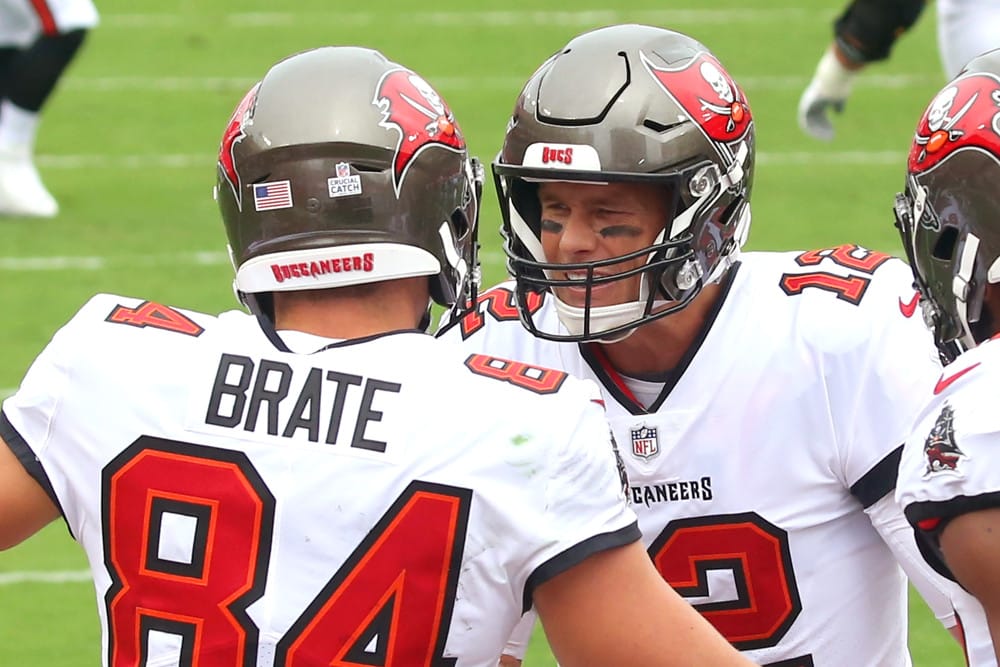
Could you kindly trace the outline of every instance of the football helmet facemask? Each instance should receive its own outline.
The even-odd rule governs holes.
[[[331,288],[423,275],[430,276],[430,294],[435,302],[447,306],[475,298],[477,216],[483,177],[478,161],[470,159],[462,134],[447,104],[423,78],[373,50],[353,47],[325,47],[294,55],[274,65],[243,99],[228,122],[220,145],[215,193],[222,214],[236,276],[234,287],[240,299],[253,312],[271,317],[271,292]]]
[[[691,37],[672,31],[641,25],[621,25],[590,31],[571,40],[532,75],[519,96],[500,152],[492,166],[501,208],[508,269],[517,281],[517,301],[521,322],[536,336],[553,340],[621,340],[642,324],[683,309],[707,283],[718,280],[737,257],[749,230],[755,142],[754,125],[745,94],[708,49]],[[542,181],[593,183],[630,182],[661,184],[671,212],[655,242],[633,254],[574,264],[555,264],[546,258],[541,241],[538,183]],[[571,306],[552,295],[563,327],[556,331],[542,329],[532,315],[528,294],[569,286],[585,288],[584,307]],[[642,275],[635,301],[609,306],[590,306],[593,286]],[[639,256],[646,258],[641,268],[609,276],[604,269]],[[580,274],[572,279],[554,279],[555,272]]]
[[[919,291],[925,321],[933,331],[937,348],[946,363],[990,336],[999,313],[988,313],[983,307],[986,283],[1000,283],[1000,200],[997,196],[997,185],[1000,181],[1000,49],[978,56],[934,97],[918,124],[908,159],[908,171],[904,192],[897,195],[895,206],[896,223]]]

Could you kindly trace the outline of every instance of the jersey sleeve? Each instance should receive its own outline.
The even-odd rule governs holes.
[[[111,414],[113,405],[141,380],[139,365],[155,357],[149,353],[151,340],[162,340],[163,335],[178,337],[176,333],[160,331],[182,321],[194,323],[176,311],[137,299],[101,293],[93,297],[59,330],[33,362],[16,392],[3,403],[1,420],[4,438],[29,472],[62,510],[70,526],[77,526],[83,517],[73,516],[73,509],[82,505],[73,500],[98,492],[99,479],[95,479],[91,471],[100,466],[106,453],[101,450],[101,443],[108,431],[119,427],[96,414]],[[163,313],[175,313],[179,319],[175,322],[154,319]],[[144,315],[143,307],[158,306],[162,311]]]
[[[30,475],[42,486],[53,501],[62,509],[60,476],[51,461],[52,438],[58,433],[55,424],[71,382],[73,371],[72,358],[90,348],[89,322],[92,317],[92,304],[101,298],[96,296],[56,333],[30,366],[17,391],[4,402],[0,414],[0,433]]]
[[[841,348],[836,343],[825,350],[824,367],[832,409],[831,420],[841,449],[842,475],[852,494],[867,508],[894,490],[901,448],[922,404],[940,373],[941,368],[931,334],[920,317],[909,268],[901,260],[893,259],[877,269],[866,294],[855,311],[847,312],[842,323],[831,322],[830,326],[847,331],[838,338]]]
[[[564,425],[575,424],[569,436],[547,456],[542,510],[539,515],[524,522],[523,527],[529,534],[525,538],[527,542],[540,545],[526,562],[523,610],[531,609],[534,590],[540,585],[598,552],[628,544],[641,539],[637,519],[626,500],[627,479],[601,405],[589,400],[576,412],[553,417]]]
[[[938,386],[946,388],[930,401],[907,441],[900,469],[897,496],[912,524],[935,536],[947,521],[961,514],[1000,506],[1000,467],[996,464],[1000,456],[1000,419],[992,403],[998,389],[986,366],[991,361],[996,361],[996,342],[990,342],[964,355],[947,367]],[[980,352],[994,352],[993,359],[985,360]]]

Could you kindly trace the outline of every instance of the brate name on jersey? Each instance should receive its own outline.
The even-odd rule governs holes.
[[[378,453],[386,452],[387,442],[377,436],[385,408],[393,403],[390,394],[398,394],[402,390],[399,383],[321,368],[293,368],[284,362],[232,354],[221,354],[203,422],[209,426],[231,429],[245,435],[276,437],[333,445],[341,441],[338,436],[343,434],[350,448]]]
[[[634,504],[641,504],[647,506],[658,503],[697,500],[707,501],[713,498],[711,477],[705,476],[698,480],[684,480],[652,485],[630,486],[631,499]]]

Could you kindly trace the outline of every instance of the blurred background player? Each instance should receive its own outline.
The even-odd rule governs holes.
[[[91,0],[0,0],[0,215],[12,216],[51,217],[58,213],[58,203],[41,181],[34,159],[35,142],[43,108],[64,72],[79,50],[88,31],[97,25],[98,13]]]
[[[750,227],[755,154],[755,122],[744,92],[708,48],[689,36],[652,26],[617,25],[581,34],[562,47],[529,78],[517,99],[494,167],[509,269],[514,279],[484,293],[476,309],[446,325],[439,334],[477,352],[562,370],[599,383],[630,480],[630,494],[648,552],[661,573],[735,646],[760,664],[909,666],[907,643],[907,572],[943,624],[959,634],[951,598],[962,591],[925,565],[893,493],[899,451],[923,398],[941,371],[930,335],[914,316],[916,297],[908,267],[898,259],[851,244],[801,252],[740,252]],[[978,638],[970,648],[971,665],[994,665],[991,645],[985,663]]]
[[[996,409],[1000,388],[1000,198],[1000,50],[993,50],[972,60],[958,77],[947,84],[931,101],[918,125],[909,155],[905,192],[896,198],[897,223],[921,294],[921,304],[942,355],[951,361],[938,381],[906,446],[900,467],[897,497],[926,545],[927,560],[951,574],[981,602],[986,611],[995,648],[1000,646],[1000,412]],[[948,131],[942,130],[942,118],[952,118]]]
[[[450,109],[422,77],[367,48],[329,47],[298,54],[274,65],[240,102],[227,125],[220,146],[216,192],[236,272],[235,289],[254,315],[232,311],[216,317],[116,295],[96,295],[52,339],[0,413],[0,548],[10,548],[61,515],[89,558],[103,627],[104,665],[442,665],[494,667],[515,622],[526,609],[535,608],[563,665],[751,666],[659,577],[642,548],[635,515],[625,502],[624,475],[595,387],[553,371],[470,354],[425,333],[431,302],[446,306],[475,297],[476,219],[481,178]]]
[[[803,131],[817,139],[832,140],[835,134],[830,113],[843,111],[857,77],[869,64],[889,59],[895,41],[914,25],[926,5],[925,0],[853,0],[834,23],[834,39],[820,60],[813,77],[800,99],[798,109],[798,122]],[[947,78],[955,76],[963,64],[980,53],[1000,46],[1000,3],[993,0],[936,0],[937,27],[940,58]]]

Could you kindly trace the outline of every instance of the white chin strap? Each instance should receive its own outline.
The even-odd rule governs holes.
[[[571,335],[580,336],[584,335],[585,323],[589,321],[589,333],[593,335],[612,330],[633,323],[637,325],[644,314],[648,295],[647,281],[644,276],[640,281],[640,292],[638,300],[609,306],[593,306],[589,309],[570,305],[559,299],[553,291],[551,295],[560,321]],[[612,335],[594,339],[598,342],[609,343],[620,341],[634,333],[635,327]]]

